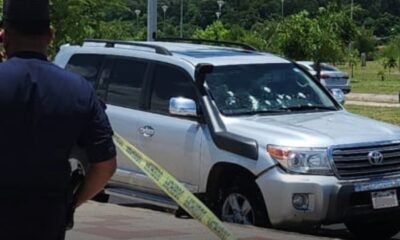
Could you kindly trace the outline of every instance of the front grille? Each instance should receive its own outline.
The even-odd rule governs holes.
[[[332,156],[335,167],[339,178],[343,179],[365,177],[377,176],[386,174],[391,173],[400,173],[400,143],[396,143],[394,144],[390,144],[375,146],[356,147],[346,148],[347,147],[333,149]],[[368,154],[372,151],[378,151],[383,154],[383,160],[382,164],[376,165],[372,165],[368,158]]]

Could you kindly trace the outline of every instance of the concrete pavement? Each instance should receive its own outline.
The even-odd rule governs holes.
[[[346,104],[357,105],[366,106],[387,107],[400,107],[399,98],[399,96],[394,94],[378,94],[358,93],[351,93],[347,95],[346,96]]]
[[[183,239],[198,240],[218,239],[205,227],[195,220],[191,219],[182,219],[174,217],[171,213],[142,208],[121,206],[114,204],[106,204],[94,202],[89,202],[77,210],[75,218],[75,228],[67,233],[67,240],[132,240],[143,239],[150,240],[173,239],[179,240]],[[309,240],[338,239],[302,234],[293,232],[289,232],[231,224],[226,225],[235,235],[238,239],[243,240]]]
[[[346,99],[350,101],[370,102],[387,103],[399,103],[399,95],[393,94],[379,94],[361,93],[350,93],[346,95]]]

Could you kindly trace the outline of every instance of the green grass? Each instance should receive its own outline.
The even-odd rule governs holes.
[[[398,94],[400,91],[400,71],[397,69],[392,69],[390,76],[388,70],[385,70],[383,68],[381,61],[371,61],[367,63],[367,67],[361,67],[359,66],[354,69],[354,76],[352,79],[352,92],[361,93],[367,93],[390,94]],[[351,74],[351,68],[347,65],[340,65],[339,68],[347,73]],[[386,79],[383,82],[378,75],[378,72],[384,70]]]
[[[375,107],[367,106],[346,105],[345,107],[348,111],[353,113],[362,115],[378,120],[398,125],[400,125],[400,108]]]

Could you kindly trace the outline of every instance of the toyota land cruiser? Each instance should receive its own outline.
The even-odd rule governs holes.
[[[130,42],[98,40],[87,40],[80,46],[63,45],[54,63],[81,75],[92,83],[99,96],[108,106],[107,112],[116,131],[163,167],[199,196],[225,221],[237,223],[279,227],[312,226],[344,222],[350,231],[359,237],[381,239],[392,236],[399,231],[400,153],[400,127],[373,120],[347,112],[320,83],[295,63],[268,53],[264,53],[243,45],[227,47],[210,44],[173,42]],[[107,189],[107,193],[163,206],[176,207],[172,201],[145,175],[134,166],[123,154],[119,154],[118,170]]]

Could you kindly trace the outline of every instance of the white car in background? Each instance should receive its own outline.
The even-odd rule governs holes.
[[[345,94],[350,93],[351,89],[351,82],[350,78],[348,74],[329,64],[325,63],[321,63],[321,75],[320,80],[323,85],[327,88],[330,89],[341,89]],[[317,77],[317,73],[315,63],[311,61],[298,61],[297,63],[304,67],[309,73],[315,77]]]

